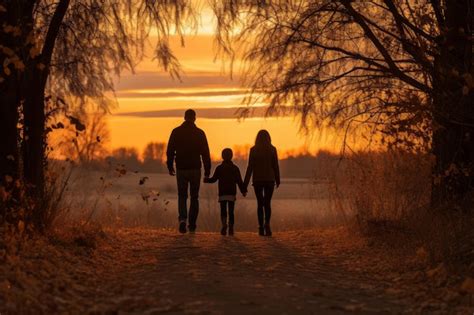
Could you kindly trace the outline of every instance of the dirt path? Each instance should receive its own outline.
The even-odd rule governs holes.
[[[64,314],[181,314],[185,313],[208,314],[378,314],[383,313],[472,314],[472,306],[465,296],[453,289],[458,281],[436,270],[432,271],[398,259],[393,249],[367,243],[367,239],[357,236],[345,229],[275,233],[273,238],[260,237],[255,233],[238,233],[233,237],[224,237],[216,233],[203,233],[180,235],[173,231],[162,231],[150,229],[127,229],[111,232],[93,249],[80,243],[65,243],[43,240],[25,243],[17,256],[6,255],[6,263],[0,265],[0,314]],[[406,261],[410,255],[402,254]]]
[[[318,239],[315,233],[278,233],[272,238],[262,238],[253,233],[239,233],[233,237],[223,237],[215,233],[198,233],[194,235],[178,235],[174,233],[129,230],[119,233],[115,242],[100,255],[105,258],[98,271],[101,279],[94,297],[94,309],[98,312],[119,312],[152,314],[169,313],[194,313],[257,314],[332,313],[357,312],[370,313],[410,311],[409,306],[387,294],[388,284],[380,282],[361,272],[346,271],[345,253],[326,251],[327,238]]]

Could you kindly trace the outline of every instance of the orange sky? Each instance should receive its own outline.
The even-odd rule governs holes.
[[[253,143],[256,133],[261,129],[267,129],[272,136],[273,142],[280,151],[294,150],[306,146],[312,151],[322,148],[333,150],[339,149],[333,139],[324,135],[316,134],[310,139],[299,133],[298,123],[291,117],[266,119],[259,117],[250,118],[239,122],[230,108],[240,107],[245,92],[239,83],[238,74],[231,80],[229,74],[223,72],[224,66],[222,60],[215,60],[215,51],[212,33],[213,29],[213,21],[209,11],[204,11],[200,29],[197,34],[186,36],[185,47],[181,47],[178,38],[173,38],[172,47],[182,66],[184,74],[181,81],[172,79],[150,58],[145,60],[139,65],[135,74],[125,74],[118,80],[117,93],[119,107],[113,110],[113,114],[109,118],[109,125],[111,133],[111,147],[128,146],[136,147],[141,151],[147,143],[152,141],[167,142],[171,130],[183,122],[182,115],[187,108],[194,108],[198,114],[197,125],[206,132],[213,156],[219,156],[222,148]]]

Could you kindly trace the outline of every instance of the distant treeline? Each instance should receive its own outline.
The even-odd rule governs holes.
[[[324,179],[334,178],[336,172],[339,167],[340,156],[336,154],[326,151],[320,151],[315,155],[308,153],[304,153],[293,155],[287,155],[287,157],[280,159],[280,169],[282,177],[291,178],[301,178]],[[234,163],[238,165],[243,172],[247,165],[246,159],[235,159]]]
[[[83,161],[84,162],[76,161],[79,166],[95,170],[102,170],[119,167],[132,172],[155,173],[167,173],[166,160],[166,143],[151,142],[147,145],[141,155],[136,148],[128,147],[122,147],[115,149],[108,154],[102,157]],[[331,153],[327,151],[320,151],[315,155],[309,153],[289,154],[281,153],[285,158],[280,159],[280,163],[281,173],[283,177],[307,178],[317,178],[321,179],[333,177],[338,166],[340,159],[339,155]],[[239,166],[243,173],[247,165],[247,157],[249,147],[243,146],[233,148],[234,154],[234,163]],[[213,169],[221,160],[213,158]]]
[[[297,151],[279,152],[280,160],[280,169],[282,177],[289,178],[310,178],[314,180],[334,180],[343,178],[345,182],[350,181],[355,177],[360,177],[362,172],[364,176],[374,171],[376,165],[383,165],[403,162],[401,172],[416,172],[406,168],[409,160],[418,162],[429,159],[426,153],[412,153],[401,150],[354,152],[343,157],[339,154],[323,150],[313,154],[302,149]],[[101,154],[94,154],[86,158],[71,158],[77,166],[90,170],[113,172],[167,173],[166,160],[166,143],[158,142],[150,142],[141,153],[134,147],[122,147],[109,151],[105,151]],[[233,162],[238,165],[242,173],[246,171],[248,153],[250,149],[250,145],[245,146],[233,146],[234,155]],[[213,171],[221,161],[220,157],[213,157],[212,167]],[[84,151],[87,152],[95,150]]]

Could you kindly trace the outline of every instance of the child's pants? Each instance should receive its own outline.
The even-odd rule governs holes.
[[[229,221],[228,222],[230,226],[234,226],[234,212],[235,202],[231,201],[220,201],[221,213],[221,220],[223,225],[228,223],[227,222],[227,216],[229,217]],[[227,214],[228,211],[228,216]]]

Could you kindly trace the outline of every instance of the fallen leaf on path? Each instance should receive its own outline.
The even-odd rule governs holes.
[[[351,312],[358,311],[362,310],[362,309],[364,305],[362,304],[350,304],[348,305],[343,306],[343,309],[347,311],[353,311]]]
[[[428,251],[423,247],[421,247],[417,249],[416,253],[416,257],[418,261],[424,264],[428,261],[429,255]]]
[[[240,303],[242,305],[255,305],[256,303],[252,301],[245,300],[241,300]]]
[[[461,288],[461,292],[470,294],[474,294],[474,279],[469,277],[464,280],[464,281],[461,285],[460,290]]]
[[[436,267],[427,271],[426,273],[429,278],[433,278],[444,279],[447,277],[447,271],[443,263],[441,263]]]
[[[11,285],[9,281],[8,280],[4,280],[4,281],[0,283],[0,290],[4,290],[3,291],[11,289]]]
[[[452,301],[459,297],[459,293],[453,290],[448,290],[442,297],[443,300],[447,302],[451,302]]]
[[[401,293],[402,291],[402,290],[394,288],[389,288],[385,290],[386,293],[392,295],[397,295]]]
[[[274,271],[281,265],[278,263],[275,264],[266,268],[265,267],[265,271],[271,271],[269,272]]]
[[[312,295],[315,296],[324,296],[324,294],[323,290],[319,289],[316,289],[312,291]]]

